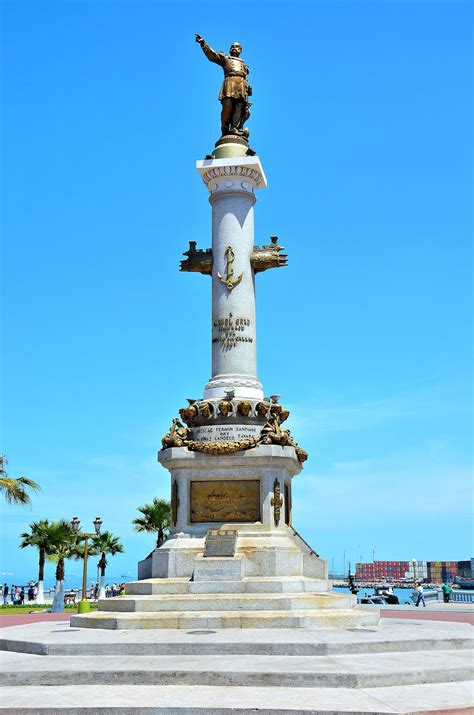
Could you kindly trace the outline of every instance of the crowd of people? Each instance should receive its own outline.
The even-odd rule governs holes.
[[[36,601],[38,591],[38,587],[37,583],[31,582],[26,586],[20,586],[13,584],[9,585],[6,581],[2,586],[0,582],[0,601],[5,605],[22,605],[26,602],[30,603]],[[125,583],[119,583],[115,582],[110,585],[107,583],[104,588],[106,598],[119,596],[125,594]],[[98,601],[100,590],[100,582],[92,582],[89,590],[88,597],[90,601]],[[72,591],[65,594],[65,603],[76,601],[71,597],[76,594]]]
[[[3,604],[7,606],[10,602],[13,605],[23,605],[26,597],[28,602],[35,601],[38,593],[38,588],[36,583],[31,583],[26,587],[13,584],[10,586],[5,582],[2,587],[0,583],[0,597],[3,598]]]

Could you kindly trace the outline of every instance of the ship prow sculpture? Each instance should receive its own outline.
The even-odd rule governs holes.
[[[221,104],[221,134],[211,155],[195,165],[207,189],[212,211],[212,248],[200,249],[192,240],[179,269],[211,276],[212,290],[211,340],[212,344],[212,374],[200,398],[186,400],[189,404],[180,408],[163,440],[157,459],[171,474],[171,526],[169,538],[139,564],[139,580],[127,585],[125,596],[100,600],[98,613],[72,617],[73,626],[108,628],[187,628],[202,625],[219,628],[353,626],[378,623],[378,613],[360,611],[353,595],[333,594],[326,563],[296,532],[292,524],[292,478],[301,472],[308,455],[285,426],[290,413],[275,394],[267,397],[257,376],[255,274],[287,265],[287,257],[275,236],[259,247],[254,242],[254,208],[257,192],[268,186],[259,157],[249,147],[245,122],[249,116],[251,89],[248,83],[249,67],[240,59],[241,45],[233,42],[228,55],[213,50],[199,34],[195,37],[207,58],[223,67],[224,78],[219,97]]]

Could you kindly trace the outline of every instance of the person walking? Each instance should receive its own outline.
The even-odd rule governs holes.
[[[418,607],[421,601],[423,603],[423,607],[426,607],[426,605],[424,597],[424,591],[423,587],[420,582],[417,587],[418,597],[415,606]]]
[[[7,583],[4,583],[3,590],[3,601],[4,605],[8,605],[9,588]]]
[[[450,595],[451,589],[447,582],[444,582],[442,586],[443,597],[444,603],[449,603],[450,601]]]

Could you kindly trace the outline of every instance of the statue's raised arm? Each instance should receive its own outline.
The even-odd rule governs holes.
[[[222,52],[216,52],[200,35],[196,34],[195,37],[196,40],[200,45],[205,55],[210,61],[223,66],[225,62],[225,54]]]
[[[243,129],[243,125],[250,115],[250,103],[248,99],[253,92],[248,82],[249,68],[240,57],[242,46],[237,42],[232,43],[228,55],[222,52],[216,51],[197,33],[195,37],[196,41],[201,47],[206,57],[212,62],[222,66],[224,73],[224,77],[219,96],[222,107],[221,116],[221,124],[222,136],[220,142],[226,137],[230,136],[237,137],[248,147],[248,129]]]

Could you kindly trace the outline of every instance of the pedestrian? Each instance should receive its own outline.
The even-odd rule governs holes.
[[[418,607],[421,601],[423,603],[423,607],[426,607],[426,605],[424,597],[424,591],[423,587],[420,582],[417,587],[418,597],[415,606]]]
[[[109,583],[105,584],[105,597],[108,598],[110,597],[110,593],[111,591]]]
[[[442,586],[443,597],[444,603],[449,603],[450,601],[450,594],[451,590],[449,584],[445,581]]]
[[[90,588],[89,597],[91,601],[93,600],[95,591],[95,584],[96,583],[92,582]]]
[[[27,596],[28,600],[28,602],[30,602],[34,600],[34,589],[33,584],[30,584],[28,588]]]
[[[22,586],[19,593],[19,601],[20,605],[22,605],[24,604],[25,592],[25,588],[26,587]]]
[[[125,583],[121,583],[119,587],[119,595],[121,596],[125,595]]]
[[[9,588],[7,583],[4,583],[3,590],[3,601],[4,605],[8,605]]]
[[[98,600],[99,594],[99,582],[97,582],[95,586],[94,595],[95,600]]]
[[[115,581],[112,585],[112,596],[115,597],[118,595],[117,584]]]

